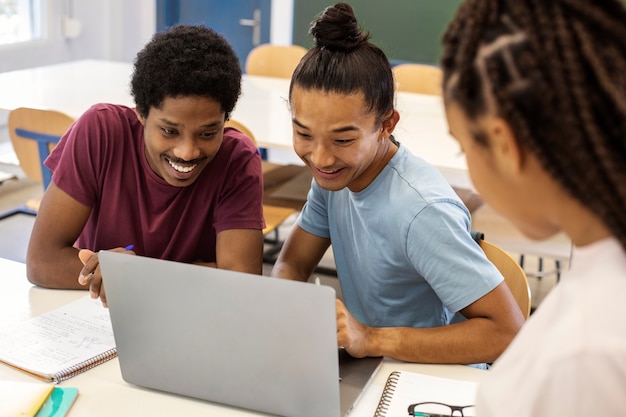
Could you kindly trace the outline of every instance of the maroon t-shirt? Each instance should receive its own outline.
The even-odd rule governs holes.
[[[81,203],[92,208],[90,216],[75,246],[96,251],[133,244],[138,255],[184,262],[202,261],[216,262],[216,234],[227,229],[263,229],[262,195],[263,191],[261,162],[258,150],[246,136],[233,128],[226,128],[220,150],[192,185],[185,187],[172,186],[155,174],[149,165],[144,152],[144,129],[132,108],[107,104],[99,104],[92,107],[72,125],[44,163],[53,171],[53,181],[62,190]]]

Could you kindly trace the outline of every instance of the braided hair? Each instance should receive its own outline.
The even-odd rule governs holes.
[[[394,107],[394,82],[390,63],[382,50],[370,42],[370,34],[360,29],[351,5],[344,3],[339,3],[326,8],[311,25],[310,32],[315,41],[314,45],[302,59],[292,75],[290,93],[295,85],[307,90],[311,89],[348,95],[361,92],[364,94],[367,110],[375,112],[379,120]]]
[[[576,199],[601,218],[626,249],[626,9],[619,0],[465,0],[443,37],[444,50],[441,60],[446,98],[455,101],[471,119],[490,111],[508,121],[521,145],[536,156],[544,169]],[[486,136],[478,134],[474,139],[486,146]]]

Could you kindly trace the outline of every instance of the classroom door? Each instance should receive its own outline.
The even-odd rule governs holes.
[[[161,31],[166,28],[176,24],[203,24],[213,28],[230,42],[239,58],[242,68],[244,68],[245,60],[251,49],[259,43],[269,43],[271,4],[271,0],[157,0],[157,31]]]

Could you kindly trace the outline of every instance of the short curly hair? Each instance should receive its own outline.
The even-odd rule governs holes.
[[[136,56],[131,83],[131,91],[138,111],[143,117],[147,117],[151,107],[160,108],[165,98],[193,96],[210,98],[220,103],[228,119],[241,93],[241,81],[242,73],[238,58],[228,41],[214,30],[203,25],[177,25],[155,34],[151,40]]]

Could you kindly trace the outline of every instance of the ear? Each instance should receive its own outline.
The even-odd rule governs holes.
[[[135,108],[134,110],[137,117],[141,124],[145,127],[145,119],[139,112],[135,106]]]
[[[388,139],[392,134],[398,122],[400,117],[399,113],[395,110],[391,110],[389,117],[385,117],[382,124],[383,129],[382,130],[382,138]]]
[[[495,117],[486,123],[488,123],[487,131],[489,136],[490,146],[499,168],[503,172],[509,172],[518,175],[525,169],[525,149],[520,145],[515,133],[509,123],[505,120],[499,117]]]

